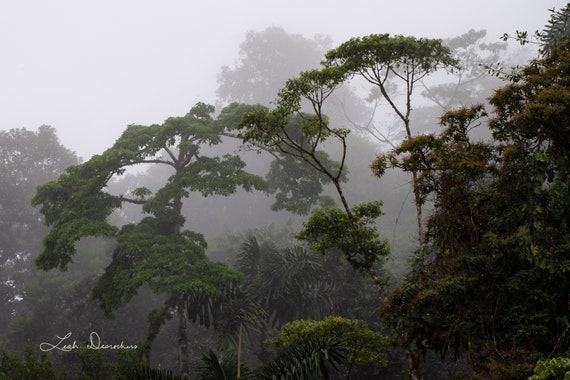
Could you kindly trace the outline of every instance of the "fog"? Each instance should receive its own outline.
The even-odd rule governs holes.
[[[249,30],[259,31],[274,26],[311,38],[318,34],[331,37],[333,47],[352,37],[376,33],[404,34],[419,37],[442,38],[457,36],[471,29],[487,29],[489,42],[496,42],[503,33],[525,30],[532,32],[543,27],[549,16],[547,9],[563,7],[564,1],[509,0],[505,1],[484,0],[476,2],[447,0],[394,2],[364,0],[340,1],[191,1],[116,1],[81,2],[66,0],[47,1],[0,2],[0,129],[7,130],[13,128],[35,129],[44,123],[55,127],[62,143],[85,160],[109,147],[129,123],[144,124],[160,123],[168,117],[182,115],[197,101],[215,103],[216,77],[222,65],[232,65],[236,61],[240,44]]]

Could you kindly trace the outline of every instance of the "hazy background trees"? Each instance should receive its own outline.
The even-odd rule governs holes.
[[[41,246],[41,239],[48,230],[44,225],[38,210],[30,206],[37,186],[56,178],[69,166],[78,162],[77,156],[60,144],[54,128],[44,125],[33,131],[25,129],[12,129],[7,132],[0,132],[0,293],[1,304],[0,321],[0,330],[5,332],[12,317],[21,312],[22,300],[26,297],[25,282],[32,279],[37,272],[33,263]]]

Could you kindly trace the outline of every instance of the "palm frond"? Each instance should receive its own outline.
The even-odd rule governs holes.
[[[330,378],[329,370],[336,369],[344,361],[345,355],[344,349],[337,343],[330,340],[325,337],[320,337],[293,344],[280,353],[274,360],[262,368],[259,374],[260,379],[275,380],[314,379],[322,379],[326,380]]]
[[[173,371],[161,369],[148,367],[147,365],[142,364],[132,368],[129,372],[128,379],[131,380],[189,380],[189,378],[185,376],[181,375],[177,375],[172,372]]]
[[[197,369],[197,375],[199,380],[232,380],[237,378],[237,357],[235,353],[231,352],[223,352],[218,355],[214,351],[210,350],[201,356],[202,364]],[[247,367],[241,364],[240,369],[240,379],[245,380],[252,377],[252,371]]]

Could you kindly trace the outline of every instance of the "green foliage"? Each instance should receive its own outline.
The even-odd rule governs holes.
[[[225,265],[209,261],[204,254],[205,242],[202,236],[185,231],[179,234],[171,235],[162,233],[162,229],[169,225],[150,217],[145,219],[136,225],[128,225],[124,227],[118,237],[118,245],[113,255],[113,260],[101,278],[94,290],[94,297],[100,301],[104,310],[108,313],[119,306],[128,302],[140,287],[144,284],[149,284],[151,288],[158,293],[175,294],[183,294],[195,288],[204,289],[207,293],[212,293],[232,282],[236,281],[240,278],[236,273],[229,270]]]
[[[378,231],[372,223],[382,214],[381,208],[382,202],[376,201],[354,205],[350,215],[338,208],[325,208],[317,209],[303,225],[302,230],[295,236],[299,239],[309,241],[313,249],[317,251],[323,251],[333,248],[338,248],[343,254],[346,260],[356,269],[365,272],[379,260],[389,254],[389,248],[386,242],[379,239]]]
[[[387,365],[387,363],[384,357],[384,352],[388,345],[387,338],[381,334],[371,331],[364,321],[348,319],[337,316],[330,316],[320,321],[310,320],[298,320],[288,323],[281,328],[278,336],[269,341],[278,347],[282,347],[295,343],[313,339],[319,337],[327,337],[340,344],[346,352],[346,361],[350,363],[371,363],[379,367]]]
[[[5,380],[51,380],[64,379],[66,378],[64,373],[57,374],[48,359],[46,353],[42,353],[41,357],[37,359],[30,346],[26,346],[23,359],[13,353],[5,351],[0,351],[0,379]]]
[[[246,231],[232,238],[234,246],[241,245],[235,266],[243,275],[239,288],[244,293],[244,297],[260,307],[264,312],[263,318],[252,324],[245,316],[251,314],[250,310],[254,305],[244,306],[239,302],[231,302],[225,306],[229,319],[222,318],[217,321],[216,332],[224,330],[231,331],[234,335],[242,322],[250,340],[265,339],[264,332],[259,326],[279,328],[283,323],[301,318],[321,318],[332,313],[339,314],[346,317],[366,319],[370,324],[377,320],[374,310],[378,302],[376,293],[371,282],[362,280],[342,258],[337,249],[324,256],[304,247],[294,246],[294,238],[289,230],[277,230],[273,228],[263,228],[258,230]]]
[[[387,69],[397,76],[400,69],[407,66],[412,67],[419,72],[421,77],[436,70],[441,66],[453,66],[458,64],[450,55],[450,50],[442,44],[441,40],[428,39],[403,36],[399,35],[392,37],[388,34],[373,34],[368,36],[352,38],[335,49],[330,51],[325,55],[327,64],[337,66],[343,66],[347,73],[363,75],[367,80],[374,82],[383,81],[382,71]]]
[[[197,375],[199,380],[229,380],[238,379],[237,374],[237,355],[234,353],[223,352],[218,355],[214,351],[210,350],[200,356],[203,363],[197,370]],[[242,363],[240,363],[240,379],[246,380],[255,378],[253,371]]]
[[[74,351],[81,365],[81,374],[78,379],[85,380],[94,380],[112,378],[114,370],[113,366],[108,357],[100,350],[94,350],[83,347]]]
[[[255,237],[251,236],[244,241],[238,257],[237,269],[244,274],[243,281],[243,289],[248,298],[263,306],[268,316],[271,316],[273,324],[278,326],[285,322],[304,317],[320,318],[330,312],[334,306],[334,285],[325,281],[325,269],[322,260],[313,252],[298,246],[285,249],[279,249],[271,243],[265,243],[259,244]]]
[[[279,91],[278,98],[278,106],[291,113],[301,111],[302,107],[301,103],[302,99],[309,101],[313,108],[320,108],[324,102],[346,78],[345,71],[336,67],[326,67],[319,70],[302,71],[297,77],[287,80],[284,87]],[[316,118],[309,118],[302,126],[302,130],[305,135],[313,136],[320,135],[325,140],[332,131],[325,128],[320,128],[319,124],[327,121],[318,118],[323,112],[319,109],[314,109]]]
[[[323,104],[332,93],[346,78],[346,71],[337,67],[326,67],[319,71],[315,70],[301,73],[297,78],[289,80],[280,92],[276,109],[269,111],[264,110],[244,115],[240,125],[241,135],[245,141],[252,141],[287,156],[303,161],[318,174],[333,184],[345,211],[333,209],[335,223],[329,224],[337,229],[326,230],[330,226],[323,223],[327,218],[323,211],[316,210],[312,225],[304,228],[305,232],[299,233],[298,238],[311,240],[317,250],[335,247],[339,248],[354,267],[370,275],[378,286],[383,286],[384,282],[376,272],[375,263],[380,257],[388,252],[387,244],[379,239],[377,232],[372,227],[366,227],[372,220],[380,215],[380,202],[357,206],[351,210],[342,190],[341,183],[346,177],[345,163],[347,152],[347,138],[349,130],[331,127],[323,111]],[[340,159],[338,163],[328,160],[328,155],[321,153],[319,149],[327,140],[340,144]],[[308,102],[313,111],[311,115],[302,113],[302,101]],[[339,228],[343,230],[344,235],[337,236]],[[342,247],[334,245],[342,243]]]
[[[339,164],[329,161],[328,156],[319,149],[324,141],[333,140],[345,146],[345,141],[348,131],[341,128],[332,128],[322,110],[323,103],[341,82],[338,70],[324,69],[320,71],[303,72],[296,78],[288,80],[284,88],[280,91],[276,108],[270,111],[266,110],[245,114],[240,125],[240,134],[246,142],[251,141],[262,145],[269,149],[299,158],[329,178],[340,179],[343,174],[343,169],[345,150]],[[313,109],[314,114],[300,113],[302,100],[308,101]]]
[[[410,37],[398,35],[392,37],[388,34],[373,34],[368,36],[352,38],[334,49],[327,52],[323,64],[328,68],[336,67],[347,76],[360,76],[375,87],[388,103],[397,116],[402,122],[407,138],[411,137],[410,120],[411,110],[411,99],[415,84],[440,68],[458,69],[458,61],[453,57],[449,48],[443,44],[441,40]],[[398,105],[396,89],[390,84],[401,85],[405,96],[404,105]]]
[[[112,212],[126,202],[144,205],[143,210],[156,216],[163,222],[174,217],[171,228],[180,228],[183,223],[179,210],[181,200],[189,196],[193,190],[206,196],[213,194],[229,195],[236,191],[238,185],[248,190],[264,188],[263,181],[257,176],[252,175],[243,170],[245,165],[237,156],[209,157],[199,155],[201,145],[214,145],[221,142],[220,134],[223,129],[209,116],[214,107],[199,103],[185,116],[167,119],[162,125],[142,126],[132,125],[127,128],[112,148],[83,164],[69,168],[58,180],[39,187],[33,203],[40,206],[47,223],[52,229],[44,241],[45,250],[37,260],[37,264],[44,269],[59,267],[64,270],[75,253],[75,244],[82,236],[116,236],[119,230],[108,223],[107,219]],[[118,196],[107,193],[104,189],[113,177],[123,173],[127,168],[143,163],[163,164],[174,168],[175,173],[161,190],[152,196],[146,189],[136,189],[133,200],[123,195]]]
[[[533,33],[529,33],[528,31],[522,31],[516,30],[513,37],[509,33],[505,33],[501,38],[505,41],[511,38],[516,40],[522,45],[533,43],[541,46],[540,51],[541,55],[548,55],[553,48],[561,43],[568,38],[570,29],[570,4],[566,4],[566,6],[558,10],[554,8],[548,10],[551,14],[550,18],[542,31],[537,30]],[[517,80],[519,79],[517,74]]]
[[[542,33],[540,34],[540,38],[543,44],[541,51],[544,54],[548,54],[555,46],[559,44],[570,35],[570,4],[566,4],[566,6],[557,11],[554,8],[549,10],[551,14],[550,18]]]
[[[370,99],[379,96],[373,92],[378,90],[382,97],[388,104],[402,124],[405,135],[408,139],[412,138],[411,120],[412,104],[412,97],[415,85],[434,72],[441,68],[453,69],[458,67],[458,61],[453,57],[449,48],[443,45],[442,40],[408,37],[399,35],[392,37],[388,34],[373,34],[368,36],[353,38],[325,54],[324,66],[330,68],[337,68],[347,76],[359,76],[374,86]],[[419,241],[423,245],[425,241],[422,211],[422,200],[419,194],[416,171],[412,171],[412,187],[415,199],[417,225]],[[383,174],[383,159],[377,159],[373,165],[373,169],[376,174]],[[376,274],[369,273],[380,286],[381,282]],[[394,142],[388,141],[385,137],[382,141],[394,146]],[[350,214],[347,204],[344,209]],[[402,101],[400,93],[404,94]]]
[[[543,360],[539,360],[536,365],[533,375],[529,377],[529,380],[558,380],[556,379],[566,380],[570,379],[570,358],[562,357]]]
[[[319,196],[328,181],[327,176],[321,173],[316,174],[311,166],[320,165],[335,173],[340,169],[338,163],[330,159],[326,152],[315,149],[308,154],[302,153],[305,149],[309,150],[313,149],[311,144],[315,143],[314,138],[308,138],[302,133],[302,129],[313,123],[305,117],[300,115],[289,117],[285,116],[283,111],[269,111],[265,107],[241,105],[234,103],[223,109],[220,118],[233,126],[238,118],[240,122],[236,128],[240,131],[239,136],[250,144],[250,148],[266,150],[276,158],[270,165],[270,169],[266,175],[266,184],[265,191],[269,194],[275,194],[275,201],[271,207],[274,211],[285,210],[298,214],[306,214],[315,204],[328,202],[328,198]],[[311,164],[307,166],[307,159]],[[342,179],[346,178],[343,172]]]
[[[335,369],[344,361],[344,349],[338,344],[325,337],[320,336],[293,343],[280,352],[275,359],[263,367],[259,373],[259,378],[264,379],[278,380],[309,379],[329,379],[330,366]]]
[[[247,114],[252,114],[268,109],[264,106],[260,105],[254,105],[246,104],[242,103],[232,102],[221,110],[217,120],[220,124],[225,126],[230,132],[238,128],[242,120],[242,115]]]
[[[441,117],[441,125],[446,128],[438,137],[433,134],[421,135],[404,140],[399,147],[389,154],[379,157],[373,166],[373,170],[378,170],[377,166],[389,162],[393,166],[417,174],[416,184],[420,203],[424,204],[429,196],[435,192],[455,186],[454,194],[458,195],[453,199],[444,200],[448,204],[461,201],[460,187],[464,189],[462,195],[475,182],[484,178],[487,173],[488,161],[493,159],[493,148],[483,143],[474,143],[470,141],[469,133],[474,126],[478,125],[479,121],[487,115],[484,109],[481,105],[470,107],[447,113]],[[443,202],[442,198],[435,202]]]

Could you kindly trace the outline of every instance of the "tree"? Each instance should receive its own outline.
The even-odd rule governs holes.
[[[342,370],[344,379],[350,379],[355,364],[360,363],[369,363],[379,367],[387,365],[382,353],[387,346],[387,341],[386,337],[379,333],[371,331],[364,321],[347,319],[337,316],[330,316],[322,320],[317,321],[313,320],[298,320],[288,323],[282,327],[277,337],[273,338],[270,342],[278,347],[285,347],[292,344],[322,337],[326,337],[338,343],[345,353],[344,367]]]
[[[544,28],[543,33],[539,36],[543,45],[541,49],[542,54],[548,54],[553,47],[561,43],[562,41],[570,36],[570,4],[566,4],[565,7],[557,11],[554,8],[549,10],[551,14],[548,24]]]
[[[469,104],[484,102],[491,94],[492,90],[501,85],[498,79],[489,74],[487,69],[503,58],[507,48],[507,44],[501,42],[489,43],[484,40],[487,34],[485,30],[471,30],[466,33],[456,37],[443,40],[443,45],[450,49],[453,58],[457,60],[457,66],[446,74],[447,81],[443,83],[439,80],[434,84],[430,84],[428,78],[420,82],[423,86],[422,96],[437,106],[437,117],[443,112],[447,112]]]
[[[288,79],[296,76],[301,72],[319,68],[324,54],[331,46],[331,38],[318,35],[311,39],[297,34],[289,33],[280,28],[272,27],[261,31],[249,31],[239,49],[239,59],[234,68],[223,66],[218,76],[218,85],[217,93],[220,103],[225,104],[237,103],[260,104],[270,108],[275,103],[278,92],[284,86]],[[371,112],[353,88],[347,84],[335,89],[326,107],[326,114],[333,123],[345,123],[349,121],[353,126],[364,124],[368,116]],[[302,166],[296,165],[297,170],[302,169]]]
[[[243,275],[243,279],[241,287],[246,299],[262,307],[265,312],[265,318],[257,323],[254,329],[247,329],[249,338],[254,347],[254,352],[262,362],[269,356],[264,343],[269,331],[279,328],[285,323],[300,318],[320,318],[332,312],[337,304],[336,296],[338,292],[337,283],[326,276],[325,269],[325,261],[315,253],[301,246],[296,246],[285,248],[279,248],[270,240],[264,240],[260,244],[255,236],[251,235],[245,239],[238,255],[236,267]],[[256,339],[260,344],[256,348]]]
[[[200,154],[201,146],[220,144],[223,127],[210,116],[215,108],[198,102],[185,117],[170,118],[161,125],[144,126],[130,125],[112,147],[100,155],[95,156],[83,164],[71,167],[55,181],[42,185],[34,198],[34,205],[40,206],[46,222],[52,228],[44,240],[44,250],[35,262],[41,269],[66,268],[76,251],[76,242],[84,236],[104,236],[116,238],[117,244],[111,264],[107,267],[94,290],[94,295],[107,313],[128,302],[144,283],[156,292],[166,294],[166,300],[155,325],[160,325],[160,318],[165,319],[170,311],[177,311],[179,326],[178,338],[180,371],[188,373],[188,340],[186,330],[188,293],[199,288],[213,295],[238,280],[239,275],[222,264],[209,261],[205,255],[206,242],[200,234],[184,229],[185,219],[181,213],[183,202],[194,192],[207,196],[212,194],[231,195],[239,185],[247,190],[263,189],[263,181],[257,176],[247,173],[244,169],[245,165],[238,156],[210,157]],[[123,173],[128,168],[140,164],[166,165],[174,172],[163,187],[154,193],[145,188],[137,188],[130,194],[112,195],[104,190],[111,179]],[[140,205],[147,216],[138,222],[119,227],[109,224],[109,215],[125,203]]]
[[[262,109],[244,115],[238,128],[245,142],[253,142],[262,146],[271,151],[276,151],[286,156],[291,156],[313,168],[318,175],[328,180],[334,187],[342,205],[342,209],[324,207],[314,212],[297,237],[312,242],[314,251],[323,251],[330,248],[339,248],[348,262],[356,269],[368,275],[380,288],[385,284],[384,279],[378,274],[376,263],[389,252],[386,242],[380,240],[378,233],[370,224],[381,215],[381,202],[371,202],[351,207],[344,195],[341,184],[345,177],[345,163],[347,152],[346,138],[349,132],[347,129],[331,127],[323,111],[324,102],[345,79],[345,72],[336,68],[325,68],[301,73],[298,77],[288,80],[284,88],[280,91],[276,108],[270,111]],[[331,140],[340,145],[340,161],[330,161],[328,154],[320,150],[322,143]],[[313,114],[301,113],[302,101],[306,101]]]
[[[276,100],[276,96],[287,80],[301,72],[319,67],[324,53],[330,46],[330,39],[317,36],[310,40],[299,35],[290,34],[279,28],[269,28],[259,32],[248,32],[246,39],[240,46],[240,59],[235,68],[224,67],[219,75],[218,95],[222,102],[233,102],[222,110],[230,123],[239,123],[242,114],[253,111],[252,106],[246,106],[237,102],[255,103],[270,107]],[[320,196],[327,179],[297,158],[290,155],[283,155],[276,150],[271,152],[276,159],[272,161],[267,177],[269,192],[275,193],[275,201],[272,206],[273,211],[284,210],[299,214],[305,215],[317,204],[323,206],[331,203],[329,199]],[[349,116],[352,125],[362,124],[369,113],[368,108],[348,83],[335,87],[323,109],[332,125],[346,124]],[[322,147],[324,151],[330,152],[333,148]],[[309,107],[303,111],[312,112]],[[342,177],[346,180],[346,170]],[[255,149],[261,148],[258,144]]]
[[[405,131],[406,138],[412,138],[411,122],[412,98],[415,86],[427,76],[440,68],[455,68],[458,62],[453,58],[449,49],[443,45],[441,40],[398,36],[391,37],[387,34],[380,35],[374,34],[369,36],[353,38],[345,42],[338,47],[326,53],[325,67],[338,67],[347,75],[357,75],[373,85],[380,93],[401,121]],[[419,241],[422,245],[424,240],[422,211],[417,186],[417,174],[412,170],[412,184],[415,198]],[[399,104],[397,93],[390,86],[393,79],[403,87],[404,97],[403,104]]]
[[[334,285],[324,281],[324,272],[323,263],[316,254],[300,246],[279,249],[270,242],[259,243],[255,237],[251,236],[242,244],[242,248],[238,256],[237,269],[244,274],[243,283],[244,290],[250,299],[257,301],[266,309],[267,313],[273,320],[273,327],[282,325],[283,323],[303,317],[321,317],[327,314],[333,309],[334,301],[331,297]]]
[[[4,351],[0,351],[0,378],[5,379],[40,379],[53,380],[64,379],[66,378],[65,373],[57,374],[53,368],[47,357],[47,354],[43,353],[40,358],[36,358],[31,348],[27,346],[24,353],[24,358],[21,358],[17,355],[13,353]]]
[[[478,222],[474,215],[488,210],[482,207],[484,200],[479,201],[471,189],[485,179],[487,161],[493,157],[491,149],[485,145],[471,142],[466,134],[474,121],[484,114],[481,106],[458,113],[450,113],[443,119],[447,129],[438,136],[431,134],[407,140],[386,158],[406,170],[417,170],[421,205],[433,194],[434,213],[428,217],[428,233],[426,237],[429,249],[413,264],[411,273],[406,276],[402,285],[393,294],[382,310],[383,319],[397,331],[396,340],[405,348],[412,379],[422,379],[428,348],[436,348],[436,343],[426,340],[426,335],[433,339],[438,329],[453,323],[453,330],[449,332],[449,339],[438,346],[443,354],[450,352],[453,359],[459,357],[458,342],[452,340],[458,329],[466,328],[460,323],[477,323],[481,318],[458,322],[451,317],[449,307],[455,307],[442,301],[451,297],[469,294],[475,291],[476,284],[465,283],[461,277],[455,281],[451,281],[448,276],[442,278],[442,284],[432,281],[439,266],[431,262],[434,256],[443,260],[455,254],[457,244],[475,244],[475,237],[479,234],[472,229]],[[440,233],[447,241],[440,247],[431,247],[432,233]],[[454,306],[458,308],[471,301],[466,297],[462,303]],[[447,284],[449,292],[439,290]],[[442,226],[435,226],[436,220],[441,221]],[[451,269],[442,264],[443,271]],[[458,268],[468,263],[457,263]],[[397,156],[409,154],[402,159]],[[437,215],[442,209],[441,218]]]
[[[326,38],[315,37],[314,39],[308,39],[300,35],[287,33],[283,28],[271,27],[261,31],[249,31],[246,35],[245,41],[240,45],[239,60],[235,67],[223,66],[218,76],[218,83],[217,96],[223,102],[229,103],[233,102],[268,105],[275,100],[275,95],[288,79],[300,72],[318,67],[323,53],[330,45],[330,41]]]
[[[570,359],[563,357],[559,357],[546,360],[542,360],[538,362],[534,370],[533,375],[529,377],[529,380],[545,380],[566,379],[570,378]]]
[[[540,45],[540,54],[547,55],[553,47],[558,45],[569,36],[570,28],[569,18],[570,16],[570,6],[568,3],[565,7],[557,11],[555,8],[549,9],[551,15],[547,25],[546,24],[542,31],[537,30],[530,36],[528,31],[516,31],[514,36],[506,33],[501,37],[505,41],[511,38],[517,40],[522,46],[531,43]],[[514,78],[518,78],[515,70]]]
[[[30,204],[37,186],[55,178],[67,167],[77,163],[78,159],[75,154],[61,145],[53,127],[43,125],[36,132],[23,129],[14,129],[0,132],[0,301],[0,324],[2,331],[7,332],[10,318],[14,315],[18,299],[24,296],[23,284],[33,269],[31,263],[40,249],[40,241],[47,231],[43,225],[39,211]]]
[[[488,125],[495,140],[493,144],[472,141],[467,133],[486,112],[479,106],[448,113],[441,119],[446,129],[439,135],[421,136],[406,142],[398,153],[405,154],[404,165],[406,170],[418,170],[420,195],[434,198],[434,211],[428,221],[427,246],[429,265],[416,264],[400,288],[395,291],[383,310],[383,318],[399,332],[406,344],[420,345],[424,350],[433,349],[457,359],[462,354],[468,355],[475,377],[503,379],[529,377],[537,359],[565,356],[569,342],[568,304],[570,291],[568,281],[570,229],[570,183],[569,179],[570,135],[568,129],[570,117],[570,83],[568,79],[570,41],[564,40],[546,55],[524,67],[516,81],[497,91],[490,101],[496,112]]]

